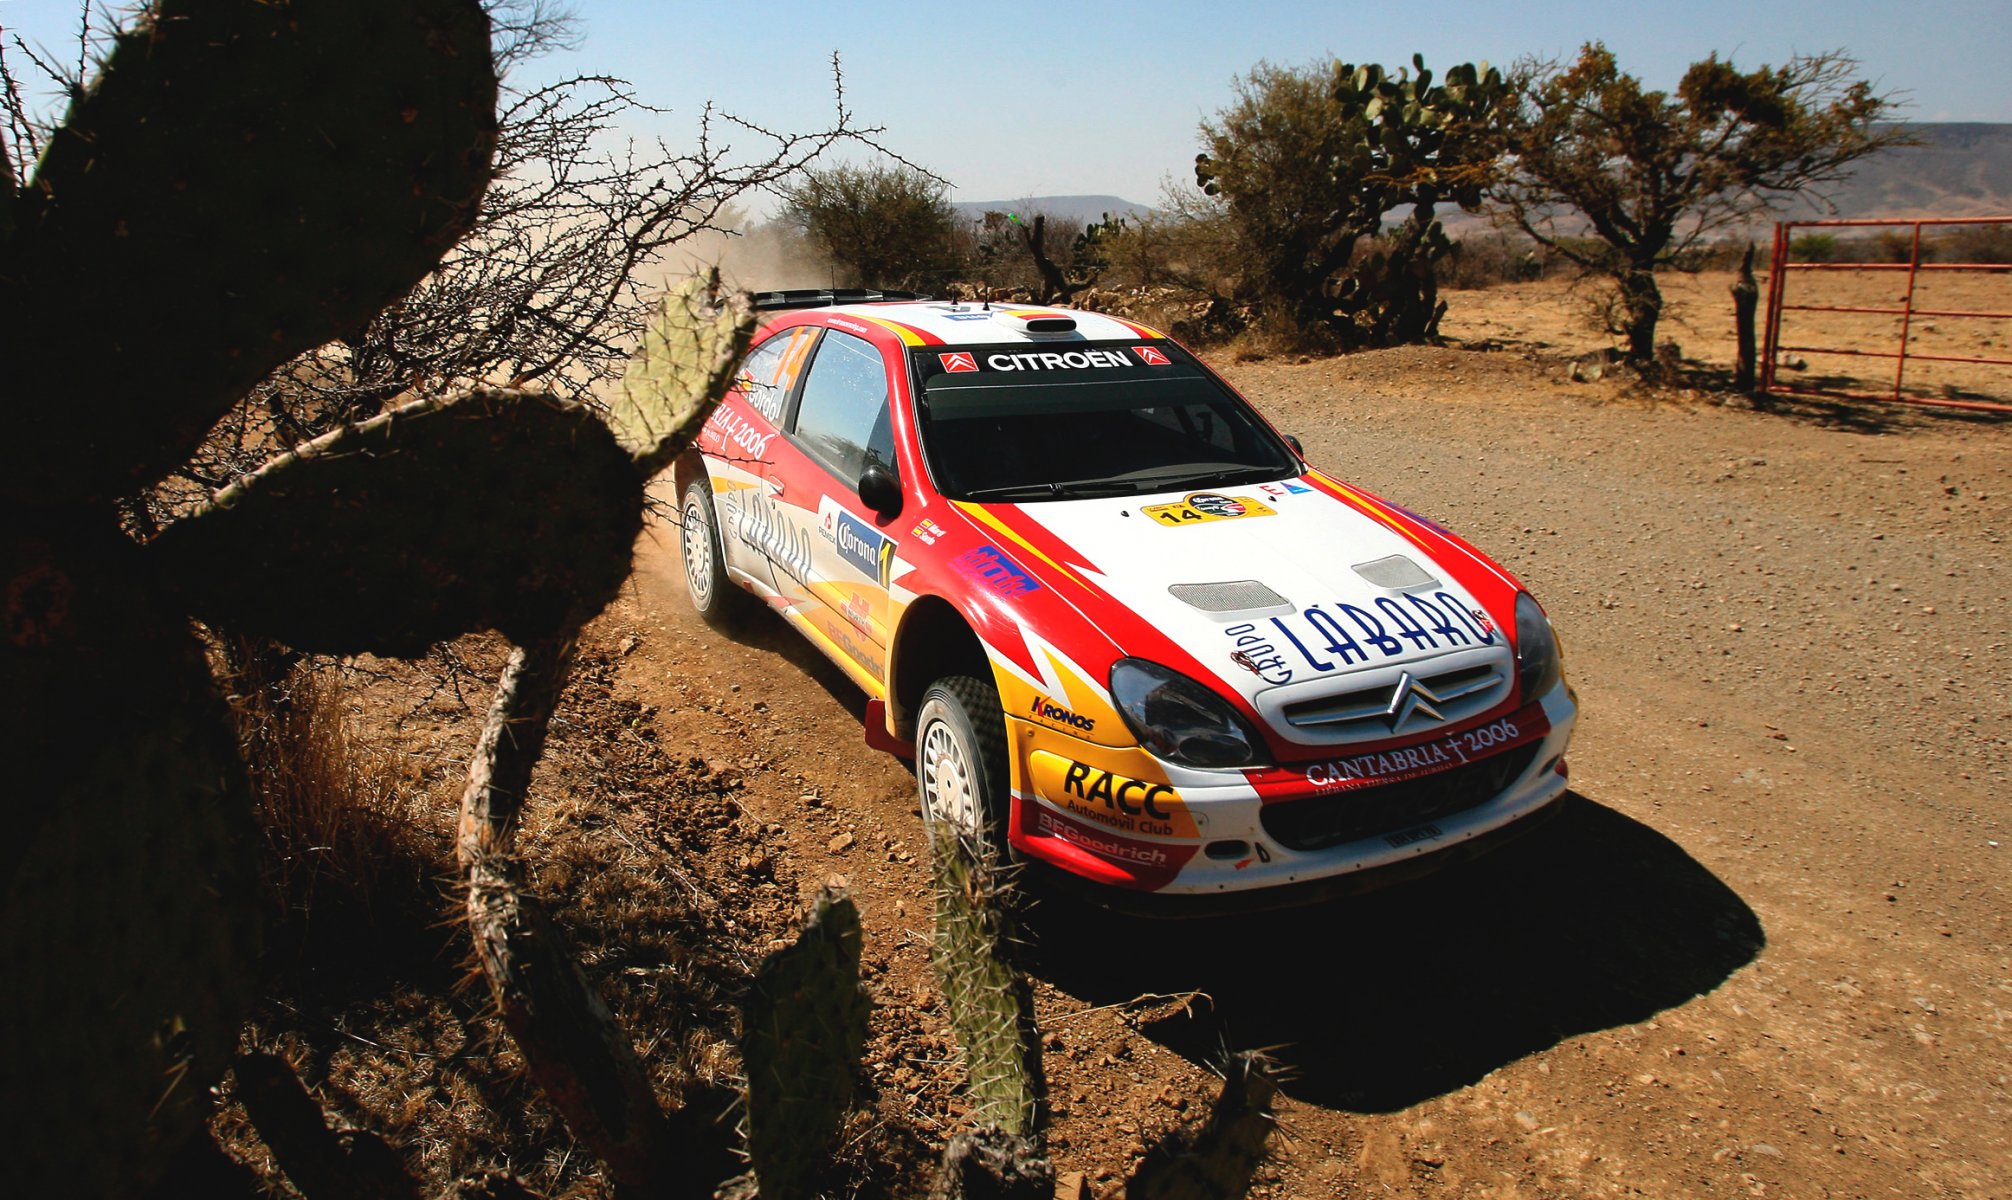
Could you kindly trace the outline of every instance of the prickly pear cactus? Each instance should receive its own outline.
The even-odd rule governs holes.
[[[1010,907],[996,869],[952,830],[939,824],[930,830],[936,897],[933,960],[964,1057],[972,1124],[1016,1135],[1035,1134],[1045,1115],[1045,1082],[1029,984],[1007,961]]]
[[[759,969],[745,1006],[741,1050],[747,1073],[748,1147],[762,1200],[798,1200],[813,1195],[812,1182],[825,1165],[851,1098],[865,1036],[869,1002],[858,981],[862,936],[858,913],[849,899],[824,891],[796,943],[767,957]]]
[[[0,803],[9,833],[0,855],[0,1080],[0,1125],[24,1152],[9,1162],[12,1189],[32,1195],[137,1195],[200,1123],[247,1006],[255,940],[247,785],[232,730],[184,611],[159,576],[160,562],[121,535],[112,508],[179,464],[246,387],[299,352],[346,331],[419,280],[468,226],[489,176],[496,98],[486,19],[477,0],[160,0],[121,36],[23,188],[0,187],[0,324],[10,339],[0,398],[11,420],[0,463],[0,754],[11,784]],[[426,512],[383,512],[387,528],[426,520]]]

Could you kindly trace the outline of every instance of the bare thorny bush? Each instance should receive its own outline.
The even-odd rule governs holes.
[[[821,130],[790,133],[706,106],[686,148],[623,137],[623,129],[666,117],[620,77],[586,74],[535,85],[512,84],[524,63],[575,44],[574,18],[546,0],[489,0],[497,64],[503,75],[495,172],[475,227],[428,279],[361,329],[299,357],[256,387],[219,426],[196,457],[133,514],[141,536],[289,446],[377,413],[411,393],[442,393],[478,383],[541,388],[568,399],[597,404],[597,390],[617,377],[652,313],[653,299],[638,276],[670,247],[702,231],[719,230],[736,199],[783,184],[833,147],[846,142],[879,150],[880,127],[861,127],[847,107],[837,57],[833,55],[833,112]],[[7,148],[14,163],[33,163],[52,122],[34,109],[5,51],[12,49],[63,96],[77,95],[104,32],[105,10],[86,1],[81,10],[75,63],[66,65],[15,37],[0,52]]]
[[[444,394],[479,383],[536,388],[599,408],[658,308],[645,280],[668,249],[702,231],[726,232],[732,204],[754,192],[778,188],[841,143],[887,152],[847,108],[838,58],[832,56],[833,110],[821,129],[787,132],[705,106],[681,149],[660,138],[639,141],[624,132],[668,116],[623,79],[596,73],[522,84],[526,63],[576,46],[579,30],[574,16],[549,0],[485,0],[501,87],[493,180],[473,229],[428,278],[360,329],[300,356],[262,381],[218,424],[197,454],[151,494],[130,499],[127,530],[142,541],[283,450],[423,394]],[[235,686],[242,741],[260,782],[267,828],[284,871],[298,852],[308,893],[369,857],[344,851],[398,809],[394,765],[354,741],[341,718],[340,681],[360,665],[297,656],[217,630],[212,643]],[[82,95],[124,14],[94,0],[81,0],[74,39],[57,52],[0,29],[0,145],[21,179],[28,178],[65,106]],[[459,698],[469,671],[452,646],[439,646],[425,667],[438,692]],[[342,834],[335,826],[342,819],[361,825]]]

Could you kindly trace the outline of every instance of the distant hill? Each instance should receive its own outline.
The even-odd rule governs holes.
[[[1099,221],[1106,213],[1119,218],[1151,213],[1151,207],[1110,195],[1065,195],[1056,196],[1025,197],[1011,200],[971,201],[954,202],[952,207],[968,219],[978,219],[991,210],[1029,216],[1034,213],[1046,213],[1051,221],[1078,227]]]
[[[1843,218],[2012,215],[2012,123],[1944,123],[1910,125],[1908,130],[1921,144],[1887,149],[1856,165],[1849,180],[1834,190],[1831,197]],[[1794,205],[1790,215],[1796,219],[1812,216],[1807,205]]]
[[[2012,123],[1919,123],[1908,127],[1921,144],[1887,149],[1855,165],[1848,180],[1830,191],[1840,218],[2012,215]],[[1104,214],[1127,217],[1152,213],[1152,207],[1112,195],[1061,195],[999,200],[954,202],[953,207],[966,218],[977,219],[989,211],[1048,214],[1051,220],[1078,227],[1100,220]],[[1439,213],[1449,228],[1464,231],[1479,226],[1479,220],[1449,207]],[[1796,220],[1831,216],[1807,203],[1791,201],[1784,206],[1784,215]]]

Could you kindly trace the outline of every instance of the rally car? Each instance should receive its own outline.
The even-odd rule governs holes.
[[[815,292],[760,294],[767,316],[733,389],[676,468],[686,584],[699,614],[724,626],[765,602],[865,689],[867,744],[914,759],[923,816],[1112,899],[1259,893],[1261,898],[1322,894],[1463,856],[1552,808],[1566,790],[1565,752],[1577,709],[1546,614],[1514,577],[1445,528],[1307,465],[1297,447],[1179,343],[1141,325],[1086,311]]]

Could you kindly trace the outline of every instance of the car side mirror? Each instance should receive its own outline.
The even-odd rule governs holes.
[[[867,467],[858,481],[857,490],[862,502],[884,520],[891,519],[900,513],[904,502],[900,482],[894,474],[881,465],[875,464]]]
[[[1305,455],[1304,449],[1300,440],[1297,436],[1289,434],[1284,434],[1284,439],[1294,452],[1304,460]]]

